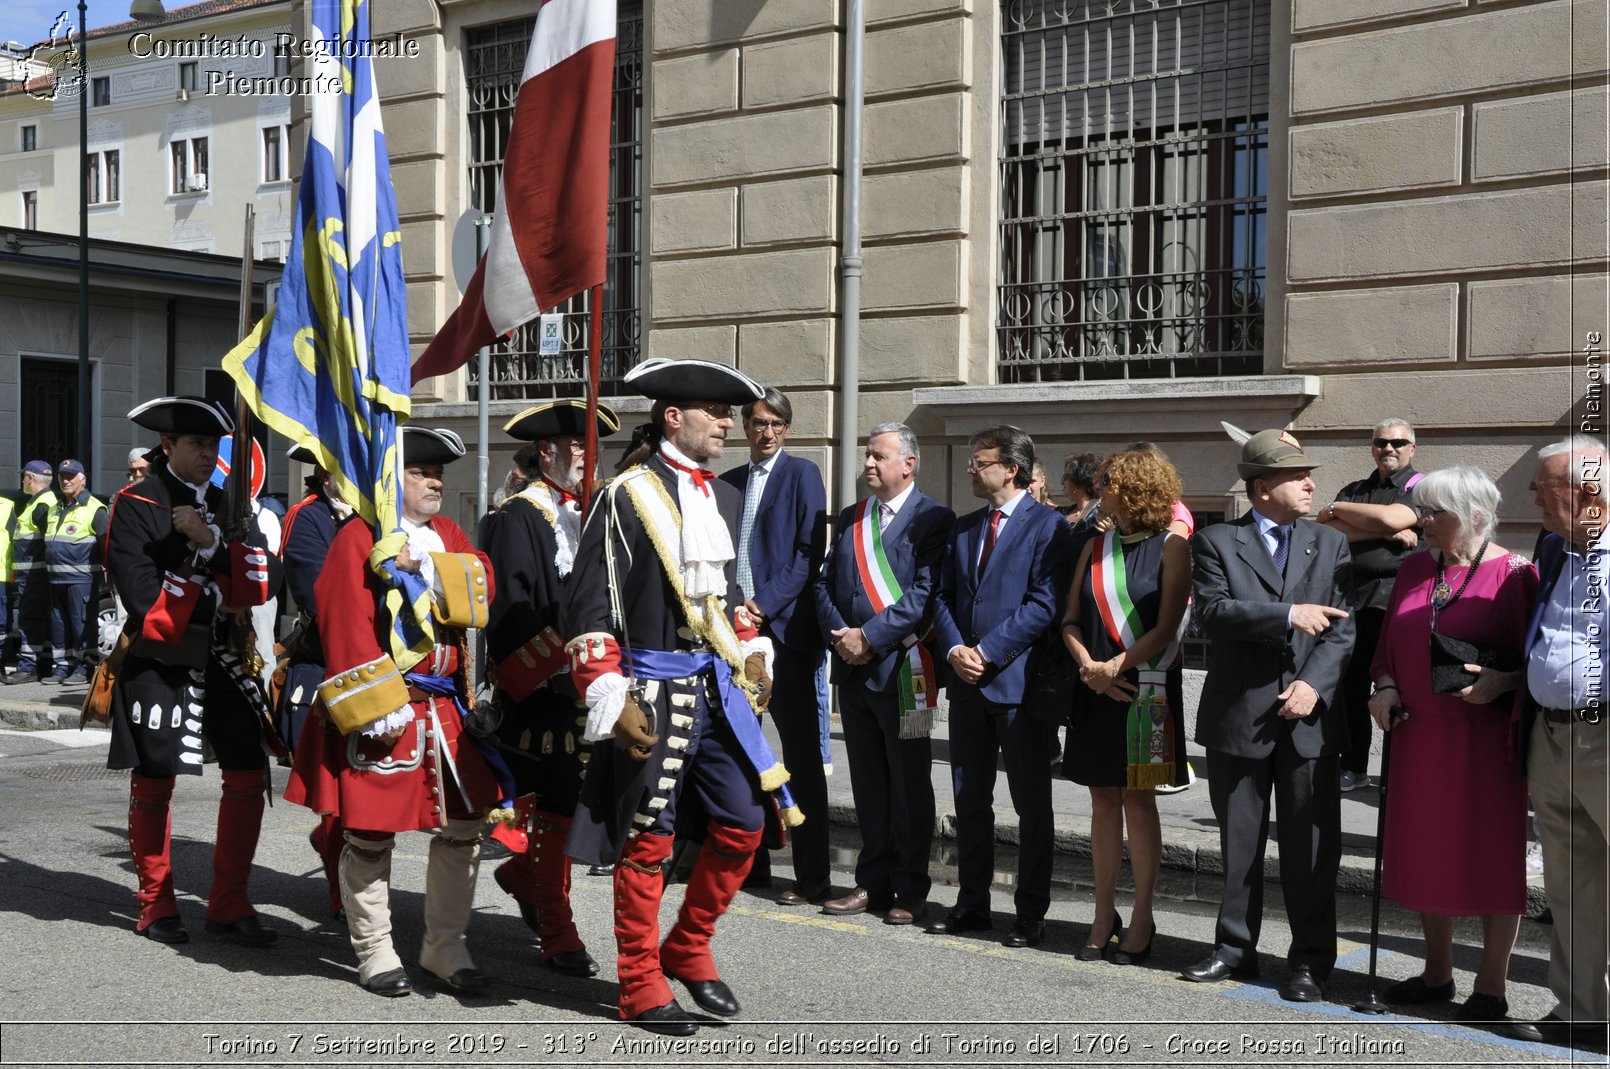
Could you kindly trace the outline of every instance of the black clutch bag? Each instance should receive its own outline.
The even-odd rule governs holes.
[[[1469,664],[1504,672],[1514,671],[1521,666],[1522,655],[1519,650],[1504,647],[1484,646],[1432,632],[1430,636],[1431,688],[1434,693],[1443,694],[1456,692],[1474,684],[1478,676],[1465,670],[1464,665]]]
[[[1059,727],[1068,724],[1077,691],[1082,686],[1077,666],[1062,640],[1062,632],[1059,627],[1037,641],[1032,670],[1022,698],[1022,708],[1037,720]]]

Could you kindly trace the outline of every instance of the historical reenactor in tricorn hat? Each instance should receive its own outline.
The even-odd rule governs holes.
[[[787,775],[762,738],[756,713],[770,694],[768,640],[758,637],[736,582],[735,542],[742,496],[704,467],[722,454],[736,405],[763,398],[762,388],[734,369],[702,361],[653,359],[633,368],[624,381],[653,400],[654,453],[610,482],[590,510],[570,580],[566,618],[571,675],[587,706],[586,738],[607,741],[590,759],[568,846],[571,857],[592,865],[613,864],[621,1017],[665,1034],[691,1035],[696,1023],[674,1000],[667,979],[681,980],[700,1007],[723,1016],[738,1013],[738,1002],[720,977],[710,949],[715,924],[743,882],[767,826],[800,819],[783,785]],[[658,920],[663,885],[661,867],[676,835],[705,839],[675,926],[661,945]]]
[[[200,775],[207,745],[217,757],[223,781],[205,923],[208,932],[247,946],[270,946],[277,933],[261,923],[247,894],[247,881],[258,840],[268,781],[263,727],[268,711],[259,678],[228,644],[226,614],[242,613],[272,597],[279,580],[279,559],[260,546],[227,542],[217,520],[225,494],[210,483],[221,436],[233,432],[233,422],[220,404],[184,395],[146,402],[129,413],[130,421],[161,436],[149,475],[115,495],[107,533],[107,565],[130,616],[123,635],[128,640],[112,693],[110,769],[132,769],[129,832],[138,882],[138,931],[163,943],[184,943],[188,938],[174,894],[169,855],[170,803],[176,775]]]
[[[287,459],[313,466],[313,473],[305,479],[306,496],[287,511],[282,527],[281,548],[286,586],[295,602],[298,617],[276,668],[276,725],[293,753],[315,699],[318,686],[325,679],[323,650],[319,639],[315,587],[338,529],[356,513],[342,498],[330,473],[319,465],[312,451],[302,443],[289,449]],[[308,838],[315,851],[320,855],[327,881],[329,914],[337,917],[342,911],[338,866],[344,843],[341,826],[334,816],[326,813]]]
[[[486,812],[503,797],[495,771],[463,729],[467,703],[465,627],[484,627],[493,590],[489,563],[454,522],[443,515],[443,466],[465,455],[464,443],[451,431],[406,426],[401,431],[403,531],[377,544],[371,527],[359,521],[340,527],[314,588],[327,677],[318,688],[322,725],[304,724],[285,798],[338,819],[345,830],[338,875],[361,987],[384,996],[408,995],[413,988],[392,943],[389,884],[396,832],[433,831],[426,876],[425,933],[419,964],[455,992],[477,995],[491,985],[472,960],[464,940],[473,901]],[[406,670],[398,666],[398,655],[414,663]]]
[[[543,963],[567,975],[590,976],[598,971],[573,923],[569,899],[571,862],[564,850],[590,746],[582,739],[586,718],[564,657],[563,586],[573,568],[582,520],[578,496],[584,473],[585,402],[567,399],[543,403],[519,413],[504,426],[505,433],[528,443],[515,457],[518,468],[535,476],[523,489],[507,498],[491,519],[485,543],[498,581],[487,634],[489,659],[497,696],[495,734],[515,776],[520,813],[530,828],[519,852],[495,871],[497,884],[516,899],[523,917],[539,936]],[[620,429],[615,412],[601,404],[595,421],[600,438]]]

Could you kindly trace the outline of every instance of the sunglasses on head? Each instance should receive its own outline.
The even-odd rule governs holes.
[[[1389,446],[1395,449],[1402,449],[1413,444],[1413,439],[1399,438],[1384,438],[1378,437],[1373,439],[1373,446],[1376,448],[1386,448]]]

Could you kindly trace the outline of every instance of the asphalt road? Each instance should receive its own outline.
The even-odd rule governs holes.
[[[250,951],[219,942],[201,931],[218,783],[215,769],[180,784],[173,811],[176,882],[193,942],[172,948],[134,936],[133,877],[126,844],[127,775],[104,770],[105,733],[3,731],[0,736],[0,1064],[9,1065],[746,1065],[1417,1065],[1570,1064],[1571,1051],[1517,1042],[1453,1022],[1447,1004],[1417,1016],[1368,1017],[1349,1009],[1367,991],[1368,900],[1342,899],[1343,954],[1324,1003],[1295,1006],[1277,998],[1287,932],[1271,886],[1264,933],[1263,982],[1202,986],[1179,981],[1175,971],[1203,957],[1211,943],[1214,907],[1192,875],[1165,873],[1156,951],[1146,967],[1075,961],[1091,911],[1087,872],[1064,856],[1047,941],[1037,949],[1010,950],[988,937],[936,937],[866,916],[838,919],[775,905],[772,892],[742,893],[720,926],[715,955],[745,1010],[731,1022],[712,1019],[693,1041],[668,1040],[623,1027],[615,1014],[610,881],[578,870],[573,894],[580,930],[604,968],[596,979],[574,980],[540,969],[528,931],[484,864],[470,940],[478,964],[498,980],[494,997],[470,1000],[434,990],[415,966],[416,995],[387,1001],[358,989],[344,929],[328,921],[307,811],[281,802],[267,813],[252,888],[260,910],[282,934],[273,950]],[[398,951],[412,967],[418,954],[426,836],[399,837],[392,895]],[[1548,1011],[1546,927],[1527,921],[1512,964],[1509,997],[1513,1016],[1532,1019]],[[1380,970],[1385,983],[1418,972],[1419,932],[1412,918],[1388,909]],[[1477,960],[1467,925],[1456,978],[1463,998]],[[854,831],[840,828],[835,877],[847,887]],[[942,909],[955,901],[942,852],[933,899]],[[995,913],[998,933],[1010,924],[1010,894],[1003,875]],[[671,888],[661,923],[669,926],[682,892]],[[1575,1053],[1576,1064],[1605,1062],[1603,1053]]]

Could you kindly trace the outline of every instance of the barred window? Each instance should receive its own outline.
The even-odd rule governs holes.
[[[1262,371],[1267,186],[1269,41],[1268,0],[1002,0],[1005,74],[1002,113],[998,352],[998,381],[1005,383],[1256,374]]]
[[[604,289],[601,343],[601,393],[619,393],[619,380],[639,360],[642,267],[643,7],[641,0],[620,0],[618,16],[608,200],[608,269]],[[530,18],[473,29],[467,33],[465,53],[468,107],[471,209],[493,213],[515,102],[534,25]],[[539,352],[539,322],[528,324],[491,349],[492,398],[539,400],[584,395],[590,320],[589,295],[583,292],[556,310],[565,313],[559,353],[545,356]],[[468,365],[472,390],[478,383],[476,362]]]

